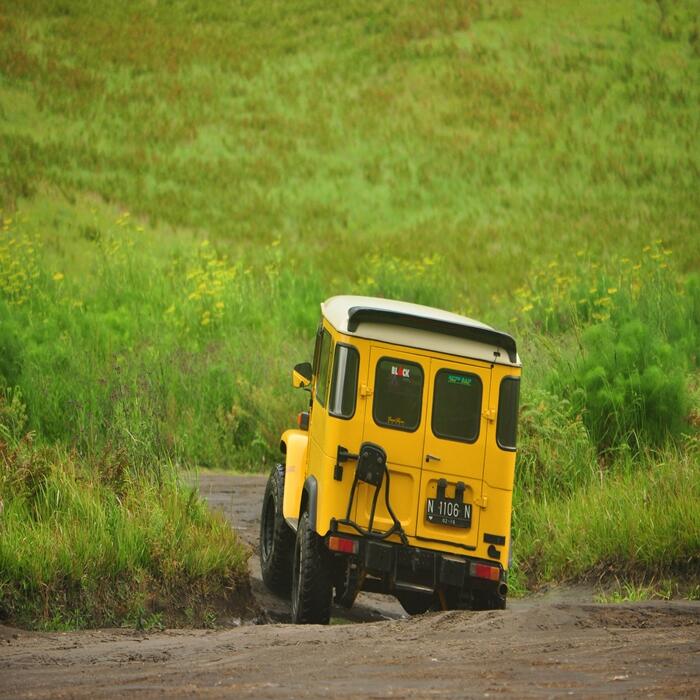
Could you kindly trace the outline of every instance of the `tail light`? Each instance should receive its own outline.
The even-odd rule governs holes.
[[[335,536],[330,536],[328,539],[328,548],[332,551],[348,554],[356,554],[359,549],[359,544],[357,540]]]
[[[494,581],[498,581],[500,578],[500,568],[498,567],[487,565],[488,564],[470,563],[470,576]]]

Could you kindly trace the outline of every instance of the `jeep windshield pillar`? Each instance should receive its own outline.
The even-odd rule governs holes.
[[[284,460],[272,470],[264,497],[261,520],[261,566],[264,583],[278,594],[291,596],[294,623],[329,623],[332,601],[349,608],[361,590],[394,594],[409,615],[433,609],[494,609],[505,608],[510,551],[510,530],[521,367],[514,338],[477,321],[433,308],[391,300],[342,295],[323,302],[313,364],[296,365],[292,384],[311,391],[311,405],[299,428],[285,431],[280,442]]]

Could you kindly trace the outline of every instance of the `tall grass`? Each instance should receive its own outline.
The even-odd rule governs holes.
[[[173,469],[151,464],[147,471],[136,471],[119,452],[108,452],[88,462],[59,449],[36,448],[29,437],[13,445],[0,443],[0,550],[0,617],[23,625],[53,628],[117,625],[201,624],[230,609],[241,610],[248,602],[247,552],[221,516],[212,515],[194,491],[183,487]]]
[[[44,257],[31,289],[23,285],[21,298],[8,289],[0,310],[4,322],[6,385],[19,385],[29,409],[29,427],[45,439],[63,441],[90,455],[108,444],[125,451],[134,462],[142,464],[155,457],[211,467],[263,468],[278,427],[286,421],[287,408],[277,400],[287,382],[288,351],[280,358],[280,351],[299,342],[298,324],[311,333],[318,311],[318,292],[309,284],[290,284],[289,273],[281,271],[274,247],[254,268],[242,260],[232,262],[206,242],[175,247],[169,256],[157,257],[152,241],[141,237],[136,227],[118,219],[112,232],[105,232],[83,253],[85,270],[76,274]],[[16,270],[34,269],[40,256],[37,243],[30,260],[13,255]],[[26,246],[21,224],[11,224],[4,238]],[[286,328],[288,338],[275,338],[275,325]],[[286,297],[289,290],[296,290],[296,299]]]
[[[532,583],[550,580],[573,579],[599,580],[604,579],[656,580],[675,575],[681,582],[696,582],[700,563],[700,510],[697,506],[700,490],[698,440],[680,447],[670,446],[656,453],[647,453],[616,467],[559,497],[539,498],[522,487],[515,504],[518,572]]]

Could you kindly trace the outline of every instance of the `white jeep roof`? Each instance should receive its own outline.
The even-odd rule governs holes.
[[[344,295],[330,298],[321,304],[322,314],[335,329],[341,333],[411,347],[520,367],[515,342],[512,337],[485,324],[470,318],[431,307],[399,301],[371,297]]]

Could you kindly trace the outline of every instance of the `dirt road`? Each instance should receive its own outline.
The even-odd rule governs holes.
[[[13,698],[112,697],[128,695],[179,697],[332,698],[523,697],[700,697],[700,604],[679,602],[597,605],[575,594],[568,599],[538,598],[511,602],[507,611],[437,613],[405,619],[398,604],[380,596],[363,596],[352,619],[336,615],[330,627],[298,627],[281,623],[213,630],[183,630],[147,633],[119,630],[39,634],[0,627],[0,696]],[[257,539],[257,514],[264,485],[262,477],[202,477],[201,488],[214,507],[221,508],[249,543]],[[289,613],[285,603],[260,590],[258,561],[252,560],[253,589],[274,620],[284,620]]]

